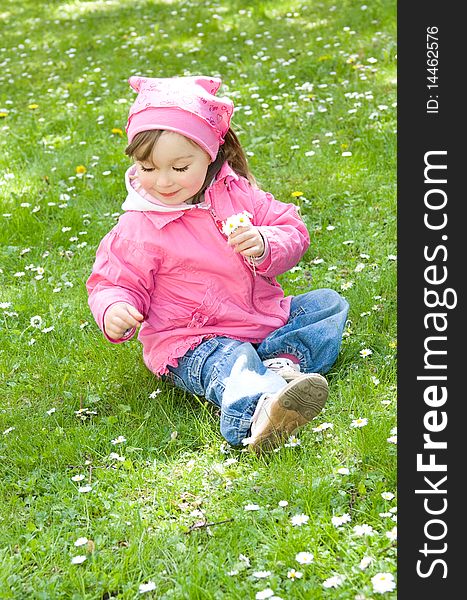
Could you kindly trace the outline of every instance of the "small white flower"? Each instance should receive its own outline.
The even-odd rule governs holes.
[[[155,582],[151,581],[149,581],[149,582],[141,584],[140,583],[139,589],[139,593],[141,594],[152,591],[156,589],[156,585]]]
[[[71,561],[72,564],[81,564],[85,561],[87,557],[84,555],[80,555],[73,557]]]
[[[288,440],[288,442],[284,444],[284,447],[295,447],[301,445],[301,440],[294,435],[291,435]]]
[[[389,255],[388,255],[387,259],[392,261],[396,261],[397,259],[397,255],[391,255],[393,254]]]
[[[396,496],[392,493],[390,492],[383,492],[382,494],[381,492],[381,497],[386,500],[391,500]]]
[[[222,228],[222,232],[227,236],[232,233],[239,227],[247,226],[251,221],[252,215],[246,211],[233,215],[224,221]]]
[[[371,349],[367,348],[363,349],[362,349],[359,354],[364,358],[368,357],[369,356],[373,353]]]
[[[246,556],[242,554],[239,555],[239,560],[245,563],[245,564],[248,568],[250,565],[250,559]]]
[[[303,577],[303,573],[294,569],[290,569],[287,573],[287,577],[292,580],[299,579]]]
[[[126,442],[126,438],[123,436],[121,435],[116,438],[112,440],[111,439],[111,443],[115,445]]]
[[[309,516],[304,514],[298,514],[293,516],[292,515],[291,521],[293,526],[300,526],[306,524],[309,520]]]
[[[319,432],[323,431],[327,429],[333,429],[334,426],[333,423],[326,423],[326,422],[321,424],[315,428],[312,429],[313,432]]]
[[[345,283],[341,284],[341,289],[344,291],[349,289],[353,287],[353,282],[351,281],[347,281],[349,282],[343,282]]]
[[[350,470],[349,469],[345,467],[340,467],[342,468],[337,469],[337,473],[342,475],[346,475],[350,474]]]
[[[252,573],[253,576],[259,579],[267,578],[271,576],[271,572],[269,571],[256,571]]]
[[[80,486],[78,489],[78,492],[81,493],[87,493],[91,491],[92,491],[92,486],[88,485],[84,486]]]
[[[392,528],[392,530],[386,532],[385,534],[387,538],[391,541],[396,541],[397,539],[397,526],[396,526]]]
[[[47,327],[41,330],[43,334],[44,333],[48,333],[54,330],[56,328],[53,326],[49,326],[51,327]]]
[[[377,59],[373,57],[371,57],[367,59],[367,63],[368,62],[372,64],[376,63],[377,61]]]
[[[381,594],[395,590],[396,585],[394,580],[394,576],[390,573],[378,573],[370,579],[373,586],[373,591],[376,593],[381,593]]]
[[[364,556],[361,560],[359,564],[359,568],[362,570],[365,570],[374,560],[373,558],[368,556]]]
[[[4,431],[3,430],[3,435],[6,435],[15,430],[15,427],[11,427],[9,428]]]
[[[374,535],[373,527],[367,524],[362,524],[364,525],[356,525],[353,529],[354,534],[361,537],[361,536],[370,535]]]
[[[397,435],[395,435],[387,438],[387,442],[392,443],[397,445]]]
[[[376,386],[380,384],[380,380],[374,376],[372,376],[371,379],[374,385]]]
[[[80,474],[79,474],[72,477],[71,478],[72,481],[77,482],[81,481],[85,479],[85,476]]]
[[[279,500],[278,506],[280,507],[284,507],[288,506],[288,501],[286,500],[281,500],[280,502]]]
[[[109,458],[117,461],[122,462],[125,460],[125,457],[118,454],[119,453],[113,452],[109,454]]]
[[[296,554],[295,559],[299,564],[303,564],[305,565],[313,563],[314,559],[314,557],[312,553],[308,552],[300,552]]]
[[[255,598],[257,600],[265,600],[274,596],[274,593],[272,589],[268,588],[256,593]]]
[[[368,423],[368,418],[359,418],[352,420],[350,427],[355,428],[360,428],[366,426]]]
[[[74,543],[74,544],[76,547],[80,547],[86,545],[88,541],[89,540],[85,537],[79,537]]]
[[[348,513],[345,513],[341,516],[336,516],[332,517],[331,521],[332,523],[335,527],[339,527],[343,525],[343,524],[351,521],[351,517]]]
[[[153,399],[157,397],[162,391],[161,389],[157,389],[155,390],[149,394],[149,398]]]
[[[56,412],[56,408],[54,407],[46,411],[47,414],[50,415]]]
[[[30,325],[33,327],[38,328],[42,327],[42,325],[43,321],[41,316],[37,315],[36,315],[30,318]]]
[[[245,512],[246,511],[255,511],[260,510],[260,506],[256,504],[249,504],[244,507]]]
[[[326,588],[336,588],[342,584],[346,578],[342,575],[335,575],[325,580],[322,585]]]
[[[342,156],[345,157],[347,157],[352,156],[352,152],[348,151],[344,151],[346,152],[342,152]]]

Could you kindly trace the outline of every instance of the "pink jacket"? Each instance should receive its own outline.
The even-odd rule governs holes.
[[[239,176],[225,162],[216,179],[206,191],[204,203],[179,211],[161,212],[156,204],[153,210],[141,209],[141,196],[126,181],[129,194],[124,206],[139,207],[123,213],[118,223],[100,242],[92,273],[86,284],[89,295],[89,305],[97,323],[106,336],[103,323],[106,310],[114,303],[121,301],[130,303],[145,317],[138,336],[143,346],[143,356],[146,366],[157,375],[167,374],[168,366],[177,366],[177,359],[205,339],[216,336],[223,336],[258,344],[269,334],[286,323],[289,316],[291,297],[286,297],[274,277],[297,265],[309,245],[309,234],[294,205],[276,201],[271,194],[251,186],[247,180]],[[253,270],[248,261],[229,246],[220,228],[225,219],[245,210],[253,215],[251,220],[267,241],[268,254]],[[110,340],[118,344],[134,336],[134,330],[122,340]]]

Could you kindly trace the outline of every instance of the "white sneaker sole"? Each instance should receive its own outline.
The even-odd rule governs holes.
[[[264,425],[260,430],[256,431],[254,437],[249,438],[249,447],[255,451],[270,449],[280,444],[284,437],[290,435],[317,416],[324,406],[328,396],[328,387],[326,379],[318,374],[302,374],[288,383],[286,387],[278,393],[275,399],[271,402],[268,415],[269,419],[264,421]]]

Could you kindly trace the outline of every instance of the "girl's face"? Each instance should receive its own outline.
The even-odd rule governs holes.
[[[144,190],[161,202],[168,205],[180,204],[192,198],[201,188],[204,182],[208,167],[211,161],[210,156],[197,145],[178,133],[168,131],[164,131],[159,138],[154,147],[151,158],[146,161],[136,161],[137,173],[141,184]]]

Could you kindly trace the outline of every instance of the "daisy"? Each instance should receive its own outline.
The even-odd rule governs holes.
[[[356,525],[353,529],[355,535],[360,536],[370,535],[374,535],[373,527],[367,524],[362,524],[364,525]]]
[[[339,527],[346,523],[350,521],[351,519],[350,515],[347,513],[345,513],[341,516],[336,516],[332,517],[331,521],[332,523],[335,527]]]
[[[345,577],[342,575],[335,575],[325,580],[322,585],[326,588],[336,588],[341,585],[344,581]]]
[[[287,577],[292,580],[299,579],[303,577],[303,573],[294,569],[290,569],[287,573]]]
[[[260,509],[260,506],[256,504],[249,504],[244,507],[245,512],[246,511],[256,511]]]
[[[253,576],[259,579],[267,578],[271,576],[271,572],[269,571],[256,571],[252,573]]]
[[[150,581],[147,583],[140,584],[139,589],[139,593],[142,594],[147,592],[152,591],[156,589],[156,584],[154,583],[156,582]]]
[[[350,427],[355,428],[359,428],[363,427],[368,424],[368,419],[366,418],[356,418],[358,419],[354,419],[351,424]]]
[[[396,526],[392,528],[392,530],[386,532],[386,537],[391,541],[396,541],[397,539],[397,526]]]
[[[367,348],[360,350],[360,357],[361,355],[364,359],[372,354],[372,350]]]
[[[75,546],[78,547],[83,546],[87,544],[88,540],[86,537],[79,537],[74,543]]]
[[[299,564],[307,565],[313,563],[314,559],[314,557],[312,553],[308,552],[300,552],[296,554],[295,559]]]
[[[126,438],[123,436],[121,435],[116,438],[112,440],[111,439],[111,443],[115,445],[118,444],[126,442]]]
[[[295,447],[301,445],[301,440],[294,435],[291,435],[289,438],[288,443],[286,443],[285,442],[284,447]]]
[[[71,478],[72,481],[76,482],[81,481],[85,479],[85,476],[79,474],[72,477]]]
[[[269,588],[267,588],[259,592],[257,592],[255,596],[256,600],[264,600],[272,597],[274,594],[273,590]]]
[[[278,506],[280,507],[284,507],[288,506],[288,501],[286,500],[281,500],[280,502],[279,500]]]
[[[342,468],[337,469],[337,473],[342,475],[346,475],[350,474],[350,470],[349,469],[345,467],[340,467]]]
[[[365,570],[374,560],[373,558],[368,556],[364,556],[361,560],[359,564],[359,568],[362,570]]]
[[[385,492],[381,493],[382,498],[386,500],[391,500],[396,496],[392,493],[390,492]]]
[[[88,558],[84,555],[79,555],[72,558],[71,561],[72,564],[81,564]]]
[[[30,325],[33,327],[38,328],[42,327],[42,325],[43,321],[41,316],[37,315],[30,318]]]
[[[299,514],[297,515],[292,516],[291,521],[293,526],[299,526],[303,525],[307,523],[310,517],[304,514]]]
[[[323,431],[327,429],[331,429],[334,427],[332,423],[323,423],[321,424],[315,428],[312,429],[313,432],[319,432]]]
[[[92,491],[92,486],[88,485],[84,486],[82,486],[78,488],[78,492],[82,493],[86,493]]]
[[[376,593],[381,593],[381,594],[392,591],[394,590],[396,586],[393,575],[390,573],[377,573],[371,580],[373,587],[373,591]]]

